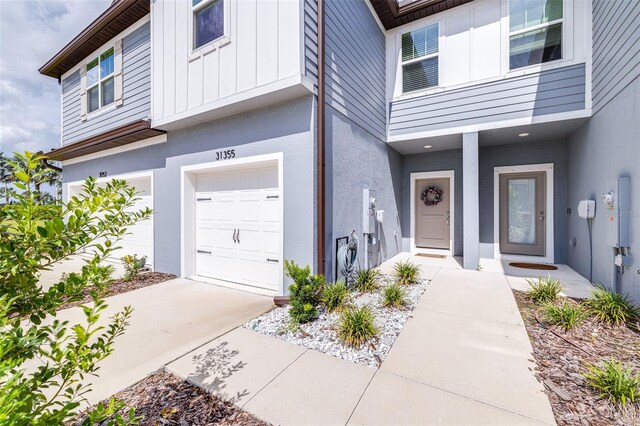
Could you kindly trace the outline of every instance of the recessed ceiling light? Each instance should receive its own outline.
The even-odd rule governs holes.
[[[429,149],[432,148],[432,145],[425,145],[424,147],[425,149]]]
[[[521,137],[525,137],[529,136],[529,133],[525,132],[523,133],[521,133],[517,136]]]

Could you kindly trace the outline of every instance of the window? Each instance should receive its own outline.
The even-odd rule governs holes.
[[[437,23],[417,30],[402,34],[402,67],[403,89],[404,93],[436,86],[439,84],[438,67],[438,52],[439,26]]]
[[[92,61],[88,63],[86,68],[87,106],[88,112],[92,112],[97,110],[101,107],[108,105],[114,102],[114,49],[111,48]]]
[[[194,50],[223,36],[224,34],[224,0],[192,0],[193,22]]]
[[[509,0],[509,57],[510,69],[514,69],[561,59],[562,51],[563,0]]]

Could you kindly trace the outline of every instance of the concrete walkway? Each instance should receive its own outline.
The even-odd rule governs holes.
[[[420,262],[424,275],[433,280],[379,370],[361,366],[244,329],[238,328],[168,365],[168,370],[233,402],[272,424],[307,424],[330,425],[359,424],[502,424],[517,425],[555,424],[549,401],[533,374],[532,348],[505,275],[497,273],[468,271],[456,267],[456,260],[448,258],[435,262]],[[381,266],[383,270],[392,267],[394,260]]]

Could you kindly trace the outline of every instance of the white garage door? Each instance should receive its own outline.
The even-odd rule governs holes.
[[[148,219],[128,228],[127,233],[118,243],[119,249],[113,251],[110,256],[110,260],[117,261],[125,255],[136,255],[140,258],[146,255],[148,267],[153,265],[153,224],[152,219]],[[135,188],[139,194],[135,197],[140,199],[128,210],[137,211],[147,208],[153,209],[153,201],[151,176],[139,176],[126,179],[129,185]],[[69,196],[78,195],[83,191],[81,185],[74,185],[69,187]],[[113,178],[119,179],[118,175]]]
[[[280,208],[277,165],[218,172],[213,174],[199,175],[196,190],[196,271],[197,275],[269,290],[278,290],[281,275],[280,254]]]

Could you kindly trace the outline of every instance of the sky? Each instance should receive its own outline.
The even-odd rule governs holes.
[[[0,0],[0,152],[47,151],[60,146],[60,87],[56,79],[39,74],[38,69],[107,8],[112,0]]]

